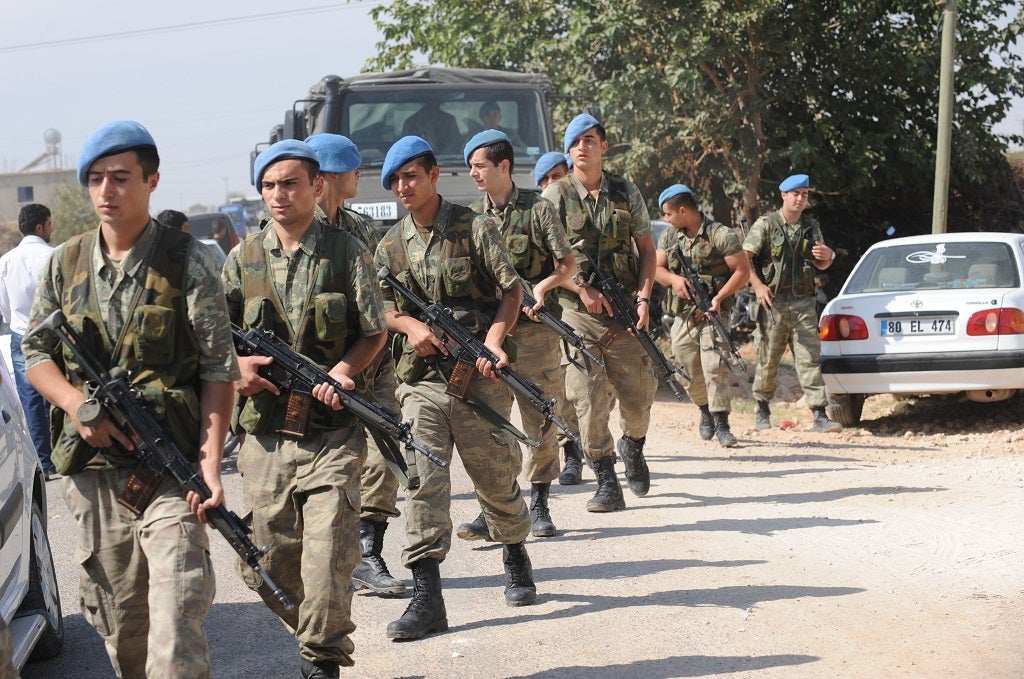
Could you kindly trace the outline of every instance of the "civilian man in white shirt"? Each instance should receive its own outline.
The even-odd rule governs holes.
[[[20,400],[25,414],[30,434],[37,451],[46,479],[57,478],[56,470],[50,458],[49,404],[26,379],[21,346],[22,335],[26,332],[29,315],[40,273],[45,267],[53,249],[49,244],[52,232],[51,211],[41,204],[29,204],[22,208],[19,215],[19,229],[23,235],[21,242],[0,259],[0,313],[10,326],[12,367]]]

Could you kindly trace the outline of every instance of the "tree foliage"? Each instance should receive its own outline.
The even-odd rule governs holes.
[[[77,185],[71,184],[65,184],[54,191],[53,197],[48,206],[51,210],[53,230],[50,243],[55,246],[64,242],[72,236],[89,230],[97,226],[98,220],[94,210],[87,190]]]
[[[751,222],[761,211],[778,203],[778,180],[800,170],[811,175],[821,201],[819,210],[842,216],[874,236],[892,222],[907,226],[900,233],[923,232],[930,227],[940,63],[941,4],[906,0],[869,0],[854,4],[829,0],[515,0],[498,3],[481,0],[391,0],[372,11],[383,38],[377,56],[366,64],[369,70],[409,68],[418,60],[451,66],[505,69],[548,73],[563,98],[554,111],[559,129],[586,104],[599,104],[613,146],[611,161],[653,196],[667,184],[680,180],[712,197],[726,197],[736,208],[733,218]],[[951,184],[950,230],[1021,228],[1021,195],[1003,152],[1008,140],[993,135],[991,126],[1005,116],[1013,96],[1024,95],[1023,59],[1014,52],[1023,23],[1024,10],[1013,0],[963,0],[959,3],[954,148]]]

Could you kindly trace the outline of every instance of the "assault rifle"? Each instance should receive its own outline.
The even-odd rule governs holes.
[[[712,295],[707,285],[681,254],[678,244],[672,247],[678,253],[682,268],[682,272],[689,284],[693,301],[697,307],[711,323],[712,329],[718,340],[713,343],[726,362],[734,372],[745,374],[746,366],[739,354],[739,350],[723,322],[719,313],[711,311],[712,303]],[[726,345],[727,351],[721,349],[722,344]]]
[[[446,344],[450,354],[457,362],[449,381],[449,394],[461,397],[465,395],[477,359],[483,357],[495,367],[499,358],[492,352],[464,326],[456,320],[451,309],[440,305],[436,302],[428,304],[405,286],[384,266],[378,272],[378,278],[388,283],[394,290],[420,310],[421,320],[429,326],[440,340]],[[541,389],[509,367],[494,368],[495,374],[521,401],[525,401],[561,430],[578,445],[582,445],[580,437],[554,414],[555,399],[546,400]]]
[[[169,474],[183,490],[195,492],[203,502],[213,497],[209,488],[175,443],[164,432],[138,391],[130,384],[127,372],[118,366],[108,372],[86,346],[81,335],[67,323],[64,314],[59,308],[32,330],[33,335],[46,331],[52,332],[70,349],[92,390],[91,397],[79,408],[78,419],[84,425],[92,427],[107,419],[130,439],[140,464],[118,502],[138,515],[142,512],[165,475]],[[267,549],[258,549],[248,537],[250,530],[234,512],[220,505],[206,509],[206,517],[262,581],[283,608],[290,611],[294,606],[292,601],[272,580],[258,562]]]
[[[653,361],[656,373],[666,382],[680,401],[686,401],[685,396],[678,383],[677,375],[692,383],[692,380],[681,367],[676,366],[669,362],[648,333],[637,326],[638,318],[635,308],[631,303],[621,283],[610,274],[601,270],[597,262],[586,248],[584,239],[572,244],[572,249],[583,253],[592,268],[592,273],[588,280],[577,274],[579,283],[597,287],[607,300],[613,311],[612,318],[618,328],[610,329],[598,342],[607,347],[624,330],[630,331],[639,341],[643,348]]]
[[[241,356],[259,355],[272,357],[274,362],[260,368],[260,375],[275,384],[279,389],[306,396],[312,401],[312,388],[319,384],[326,383],[334,388],[343,406],[359,418],[376,442],[382,454],[394,470],[402,472],[398,478],[406,477],[407,486],[413,489],[419,488],[418,477],[407,477],[408,466],[402,455],[398,452],[395,440],[423,455],[436,465],[443,468],[448,466],[447,461],[418,444],[411,434],[412,420],[403,423],[397,415],[381,405],[354,392],[343,389],[340,383],[319,366],[290,348],[271,331],[256,329],[244,330],[232,323],[232,331],[236,352]]]
[[[553,314],[550,310],[543,306],[540,310],[535,312],[542,323],[561,337],[565,343],[574,347],[579,351],[589,360],[601,367],[605,366],[605,362],[586,348],[584,337],[576,333],[572,327]],[[523,285],[523,306],[532,307],[537,303],[535,299]]]

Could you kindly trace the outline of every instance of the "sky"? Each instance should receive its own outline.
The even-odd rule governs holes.
[[[249,178],[249,156],[255,144],[267,141],[271,127],[283,121],[285,111],[325,75],[351,76],[359,72],[381,38],[368,13],[379,2],[329,2],[325,0],[295,0],[294,5],[268,0],[176,0],[172,3],[109,0],[99,5],[72,0],[34,0],[5,4],[0,31],[0,92],[6,93],[0,128],[0,172],[16,172],[44,152],[43,133],[50,127],[61,132],[63,168],[76,168],[78,153],[87,137],[105,124],[116,119],[137,119],[153,134],[161,157],[160,182],[150,201],[153,214],[167,208],[186,211],[195,204],[216,205],[224,201],[227,192],[256,195]]]
[[[44,151],[43,133],[50,127],[61,132],[63,168],[74,168],[81,145],[92,132],[114,119],[135,119],[147,127],[155,138],[162,159],[160,183],[150,202],[154,214],[167,207],[186,211],[195,204],[216,206],[230,193],[256,194],[249,178],[249,156],[256,143],[267,141],[271,127],[283,121],[285,111],[324,75],[354,76],[374,54],[381,38],[368,13],[380,0],[357,1],[295,0],[295,6],[271,0],[178,0],[168,3],[109,0],[97,6],[77,0],[34,0],[5,4],[0,31],[0,92],[6,93],[0,129],[0,172],[17,172]],[[1024,134],[1024,101],[1017,101],[1005,121],[996,126],[997,133]]]

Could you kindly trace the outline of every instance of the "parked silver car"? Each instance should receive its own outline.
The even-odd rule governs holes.
[[[64,625],[54,565],[46,530],[47,522],[45,481],[34,446],[31,441],[14,384],[4,360],[0,357],[0,584],[0,611],[11,632],[14,665],[19,669],[30,659],[51,658],[59,653],[64,641]]]

